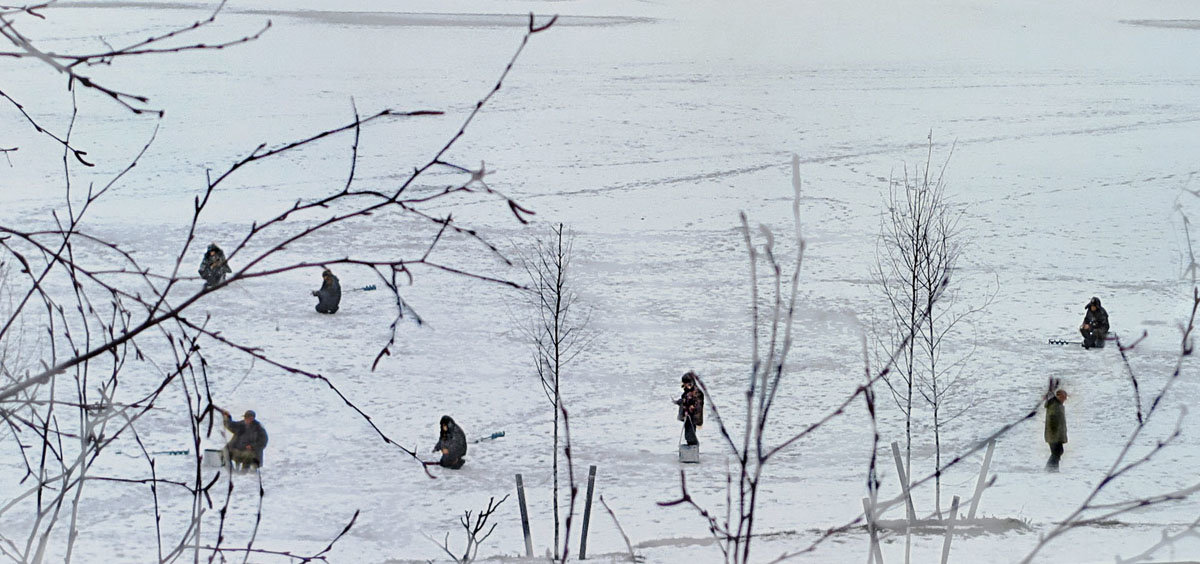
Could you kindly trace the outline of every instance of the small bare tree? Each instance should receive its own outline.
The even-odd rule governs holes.
[[[961,385],[971,352],[952,354],[945,349],[948,342],[961,335],[962,326],[969,317],[985,308],[995,295],[985,296],[978,304],[970,305],[959,299],[956,288],[949,284],[964,250],[964,235],[959,223],[964,211],[946,195],[944,175],[950,156],[934,177],[932,167],[932,139],[930,135],[925,165],[910,176],[906,166],[902,178],[891,181],[887,210],[882,224],[873,276],[887,304],[886,317],[876,338],[878,355],[883,356],[898,350],[897,369],[884,378],[893,399],[905,419],[905,472],[912,477],[912,456],[914,400],[921,400],[930,409],[935,459],[935,515],[941,516],[942,431],[946,425],[966,411],[965,405],[951,410],[948,405]]]
[[[466,564],[474,561],[477,556],[479,547],[492,533],[497,525],[493,523],[488,527],[490,519],[498,508],[510,497],[506,495],[497,503],[493,497],[489,498],[487,507],[480,510],[472,519],[472,511],[466,510],[459,520],[465,534],[465,546],[461,557],[456,555],[450,547],[449,532],[447,532],[442,542],[433,541],[457,564]]]
[[[519,253],[518,259],[528,278],[528,290],[522,293],[525,309],[529,316],[527,321],[517,320],[517,326],[531,344],[536,372],[545,395],[553,408],[552,461],[552,504],[554,524],[554,553],[559,560],[566,560],[567,546],[560,537],[561,523],[559,496],[560,484],[560,417],[565,420],[566,412],[562,399],[562,379],[565,367],[587,348],[592,338],[588,331],[589,312],[579,304],[572,276],[572,265],[574,236],[560,223],[550,227],[544,235],[535,237],[529,249]],[[568,524],[572,514],[567,515]]]

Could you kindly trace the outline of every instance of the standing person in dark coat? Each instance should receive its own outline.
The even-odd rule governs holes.
[[[1046,465],[1046,471],[1056,472],[1059,470],[1059,462],[1064,450],[1064,444],[1068,442],[1064,403],[1068,396],[1064,390],[1060,389],[1053,396],[1046,400],[1045,404],[1046,416],[1044,436],[1045,440],[1050,446],[1051,454]]]
[[[1084,348],[1103,348],[1109,328],[1108,314],[1102,306],[1098,297],[1092,297],[1086,308],[1085,318],[1080,328]]]
[[[673,402],[678,405],[678,420],[684,422],[684,437],[687,445],[698,445],[699,441],[696,435],[696,429],[703,425],[704,405],[704,395],[695,382],[697,376],[694,372],[690,371],[683,375],[681,383],[682,391],[681,397]]]
[[[257,421],[255,412],[251,410],[245,411],[242,422],[234,422],[228,410],[217,408],[224,414],[224,427],[234,434],[233,438],[227,443],[226,448],[227,459],[232,467],[236,463],[241,471],[256,469],[262,465],[263,457],[263,452],[268,442],[268,435],[263,426]]]
[[[464,457],[467,451],[467,443],[465,433],[454,421],[450,416],[444,415],[440,421],[440,428],[439,439],[432,452],[439,452],[443,455],[437,464],[450,469],[458,469],[462,467],[465,461]],[[431,462],[427,464],[436,464]]]
[[[205,289],[211,288],[217,285],[223,281],[226,275],[230,274],[231,270],[227,263],[226,258],[222,250],[214,243],[209,245],[198,271],[199,275],[205,280]]]
[[[322,274],[322,285],[319,290],[312,292],[312,295],[318,297],[319,301],[316,307],[316,312],[327,314],[333,314],[338,310],[341,296],[340,284],[338,279],[330,270],[325,269]]]

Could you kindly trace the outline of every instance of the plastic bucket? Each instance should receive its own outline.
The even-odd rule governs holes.
[[[679,446],[679,461],[685,463],[699,463],[700,460],[699,445],[688,445],[684,444]]]
[[[216,468],[221,468],[224,464],[223,449],[206,449],[203,451],[202,461],[203,467]]]

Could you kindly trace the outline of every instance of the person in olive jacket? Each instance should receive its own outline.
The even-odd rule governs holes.
[[[449,415],[444,415],[440,421],[440,428],[439,439],[432,452],[440,452],[442,456],[439,462],[427,464],[438,464],[449,469],[460,469],[465,462],[465,455],[467,451],[467,440],[464,432]]]
[[[317,312],[325,314],[331,314],[336,313],[339,307],[341,292],[339,280],[330,270],[325,269],[322,274],[322,285],[320,289],[312,293],[312,295],[318,297],[319,301],[315,308]]]
[[[696,429],[703,425],[704,405],[704,394],[698,387],[696,383],[696,374],[690,371],[683,375],[681,383],[682,390],[681,397],[673,402],[678,405],[678,420],[684,423],[684,437],[687,445],[698,445],[699,441],[696,435]]]
[[[1086,307],[1085,317],[1080,327],[1084,348],[1103,348],[1109,328],[1109,321],[1107,311],[1102,307],[1099,297],[1092,297]]]
[[[1068,442],[1067,429],[1064,404],[1068,396],[1064,390],[1058,389],[1053,396],[1046,400],[1045,404],[1046,417],[1044,435],[1045,440],[1050,446],[1051,454],[1046,465],[1046,470],[1054,472],[1059,471],[1059,463],[1064,451],[1064,444]]]
[[[215,243],[211,243],[208,247],[198,271],[198,273],[205,281],[205,289],[211,288],[219,284],[224,280],[225,276],[232,272],[227,263],[226,258],[222,250]]]
[[[234,434],[233,438],[226,445],[227,460],[231,466],[238,465],[240,470],[246,471],[260,467],[263,461],[263,453],[268,442],[268,435],[263,426],[257,421],[255,411],[247,410],[243,415],[243,421],[235,422],[228,411],[218,408],[224,416],[224,427]]]

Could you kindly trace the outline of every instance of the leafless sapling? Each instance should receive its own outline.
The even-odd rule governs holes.
[[[474,561],[477,556],[479,547],[492,533],[498,524],[492,523],[489,528],[489,520],[504,501],[509,498],[507,494],[497,502],[493,497],[489,498],[487,507],[482,509],[472,518],[472,511],[466,510],[459,520],[465,534],[465,546],[460,557],[450,548],[449,531],[441,542],[434,541],[455,563],[466,564]]]
[[[965,245],[965,235],[959,223],[964,211],[947,196],[944,173],[950,157],[935,174],[932,165],[932,140],[930,136],[925,164],[911,176],[906,166],[902,177],[891,182],[886,211],[883,218],[873,273],[876,285],[887,305],[875,336],[880,356],[889,356],[898,350],[897,367],[884,380],[905,421],[905,475],[912,477],[913,418],[920,410],[913,400],[921,401],[929,409],[934,446],[935,494],[934,515],[941,516],[942,433],[945,426],[963,413],[969,406],[950,407],[964,380],[964,371],[971,356],[970,351],[955,354],[946,350],[964,337],[963,327],[970,317],[985,308],[995,295],[983,296],[973,305],[961,300],[950,280],[959,278],[957,270]]]
[[[565,420],[566,412],[562,398],[563,375],[567,366],[586,350],[593,337],[588,331],[589,311],[580,304],[574,281],[573,255],[574,237],[561,222],[548,228],[542,235],[536,236],[526,250],[518,251],[518,260],[527,277],[528,287],[521,295],[525,303],[521,313],[526,319],[516,319],[516,325],[531,345],[535,370],[544,393],[553,410],[552,457],[552,505],[554,524],[554,555],[564,561],[568,553],[560,535],[561,523],[559,494],[560,488],[560,417]],[[575,485],[572,479],[570,486],[574,492]]]

